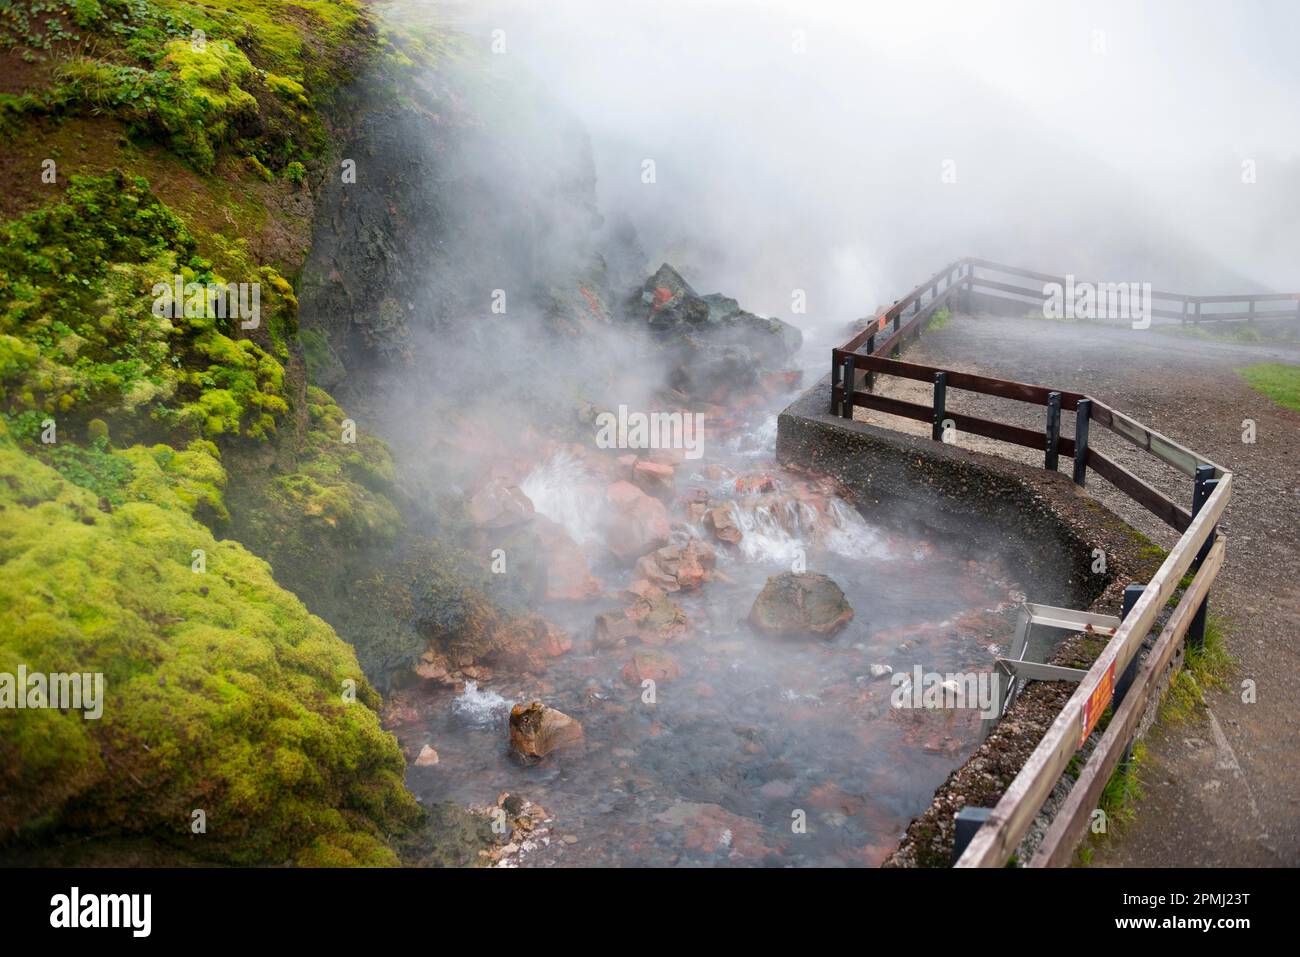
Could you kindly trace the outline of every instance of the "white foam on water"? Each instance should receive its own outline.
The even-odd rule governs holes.
[[[734,454],[747,457],[768,456],[772,455],[775,448],[778,431],[778,416],[774,413],[767,416],[753,428],[736,433],[727,440],[727,449]]]
[[[586,545],[599,540],[598,511],[594,478],[587,466],[569,452],[561,450],[543,463],[534,467],[520,484],[520,488],[531,501],[536,512],[560,525],[577,544]]]
[[[733,520],[743,533],[737,550],[744,561],[790,565],[802,555],[806,560],[813,548],[822,548],[842,557],[861,560],[886,558],[890,554],[884,538],[863,519],[856,509],[839,499],[829,499],[826,516],[809,503],[790,498],[731,502],[729,506]]]
[[[832,520],[831,527],[825,537],[824,545],[829,550],[844,557],[854,559],[882,559],[890,557],[890,551],[883,536],[868,524],[859,512],[841,499],[831,498],[827,506]]]
[[[497,693],[490,691],[480,691],[476,681],[467,681],[464,690],[452,703],[452,712],[470,724],[477,726],[486,726],[498,723],[510,706],[510,702]]]

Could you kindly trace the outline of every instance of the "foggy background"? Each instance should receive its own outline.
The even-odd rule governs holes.
[[[971,254],[1083,279],[1150,282],[1158,289],[1195,293],[1299,289],[1296,230],[1300,220],[1300,75],[1296,54],[1300,8],[1290,3],[1155,2],[1137,3],[925,2],[903,4],[756,0],[500,2],[435,4],[435,16],[491,45],[494,30],[504,30],[505,56],[522,61],[545,89],[584,125],[593,147],[601,214],[633,223],[650,268],[667,259],[702,291],[723,290],[754,311],[794,319],[812,343],[839,337],[845,323],[897,298],[951,259]],[[796,289],[807,294],[807,316],[790,316]],[[656,183],[641,182],[646,158],[656,165]],[[1242,182],[1245,161],[1253,161],[1256,182]]]

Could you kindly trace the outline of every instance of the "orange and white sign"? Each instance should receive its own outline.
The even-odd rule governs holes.
[[[1110,665],[1084,704],[1082,715],[1082,731],[1079,743],[1081,747],[1097,723],[1105,709],[1110,703],[1113,697],[1115,685],[1115,663],[1113,659]]]

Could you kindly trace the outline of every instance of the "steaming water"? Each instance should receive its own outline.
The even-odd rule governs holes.
[[[692,627],[686,640],[661,648],[681,666],[681,678],[658,684],[654,704],[642,700],[642,687],[624,681],[620,673],[638,647],[597,649],[591,641],[594,614],[623,607],[618,594],[633,574],[604,555],[591,502],[601,486],[577,457],[561,452],[538,464],[521,485],[537,509],[585,545],[608,596],[585,603],[554,603],[538,610],[572,634],[575,646],[538,676],[496,673],[487,681],[412,694],[418,718],[394,728],[410,754],[430,743],[441,755],[437,766],[410,769],[407,782],[423,801],[489,805],[505,790],[542,805],[553,822],[548,841],[531,841],[523,865],[876,865],[946,777],[979,743],[976,712],[899,710],[890,706],[891,677],[871,675],[884,664],[898,673],[990,670],[996,647],[1010,631],[1011,593],[1022,588],[999,557],[973,551],[967,542],[885,530],[848,502],[831,498],[822,510],[788,495],[802,480],[771,461],[772,416],[764,414],[725,439],[707,444],[704,459],[678,466],[675,538],[706,531],[686,525],[682,503],[703,488],[714,502],[728,499],[745,537],[739,546],[718,545],[718,577],[693,593],[676,593]],[[851,624],[830,640],[777,640],[758,635],[745,622],[752,602],[768,576],[787,570],[802,555],[809,570],[826,573],[842,587],[856,614]],[[587,738],[583,748],[525,767],[508,752],[508,706],[536,698],[582,721]],[[710,463],[747,477],[770,476],[772,492],[737,491],[735,475],[705,477]]]
[[[599,539],[598,513],[591,506],[593,495],[599,495],[601,491],[589,469],[570,452],[561,451],[554,454],[545,462],[533,468],[520,484],[521,489],[533,503],[535,510],[563,527],[573,540],[581,545],[591,544]]]
[[[513,704],[494,691],[480,691],[477,681],[466,681],[464,691],[452,701],[451,712],[468,725],[480,727],[496,727]]]

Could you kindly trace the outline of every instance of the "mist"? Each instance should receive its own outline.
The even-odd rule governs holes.
[[[502,3],[445,5],[441,14],[487,45],[500,30],[504,57],[517,58],[579,119],[591,137],[602,213],[632,221],[650,260],[677,262],[688,279],[728,291],[759,312],[788,316],[795,289],[807,293],[806,333],[833,330],[893,299],[958,255],[976,255],[1062,274],[1142,281],[1181,292],[1274,291],[1293,287],[1300,213],[1300,130],[1285,120],[1300,113],[1300,83],[1291,42],[1300,12],[1280,3],[928,3],[908,4],[703,2],[650,4]],[[654,161],[655,182],[642,182],[645,160]]]

